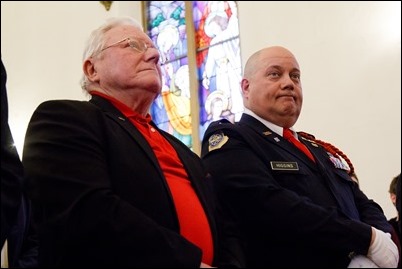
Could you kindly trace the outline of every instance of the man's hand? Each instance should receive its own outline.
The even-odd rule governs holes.
[[[377,265],[382,268],[396,268],[398,264],[399,259],[398,248],[391,239],[391,235],[389,233],[385,233],[373,227],[372,228],[372,237],[371,244],[368,251],[367,257],[371,259]]]

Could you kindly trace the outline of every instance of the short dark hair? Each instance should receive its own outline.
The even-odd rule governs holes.
[[[400,180],[400,178],[401,174],[400,174],[396,176],[395,176],[392,180],[390,184],[389,191],[389,193],[394,194],[396,194],[396,188],[398,180]]]

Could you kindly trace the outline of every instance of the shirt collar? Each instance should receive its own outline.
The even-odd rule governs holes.
[[[136,112],[126,105],[120,101],[113,97],[98,91],[90,91],[91,96],[92,95],[96,95],[104,98],[110,101],[122,114],[128,118],[131,118],[136,120],[142,123],[149,123],[152,119],[150,114],[148,113],[145,117],[140,114]]]
[[[262,118],[254,113],[254,112],[247,108],[244,108],[243,114],[247,114],[255,118],[265,125],[265,126],[273,131],[277,134],[281,136],[283,136],[283,127],[276,125]],[[294,128],[289,128],[293,133],[294,135],[295,131],[292,129]]]

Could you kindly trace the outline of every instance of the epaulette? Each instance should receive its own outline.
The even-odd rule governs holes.
[[[315,136],[309,133],[302,131],[298,131],[297,133],[302,137],[303,137],[311,139],[315,139]]]
[[[211,125],[216,125],[230,123],[228,124],[233,124],[233,123],[226,119],[222,119],[215,121],[210,124]]]

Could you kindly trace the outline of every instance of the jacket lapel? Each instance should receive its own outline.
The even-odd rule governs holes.
[[[136,144],[144,151],[146,155],[152,162],[158,170],[163,178],[163,174],[160,168],[159,163],[152,149],[146,140],[134,125],[130,121],[129,119],[124,116],[121,112],[108,101],[99,96],[94,95],[90,101],[92,103],[96,105],[101,108],[105,115],[117,123],[122,129],[126,131]]]

